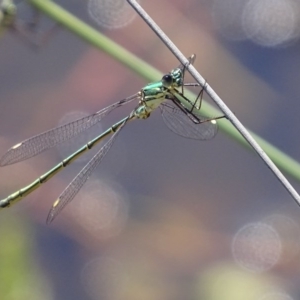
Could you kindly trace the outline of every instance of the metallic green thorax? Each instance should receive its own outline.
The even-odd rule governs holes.
[[[151,112],[156,109],[159,105],[167,99],[174,97],[174,94],[178,94],[176,88],[182,86],[183,82],[183,72],[181,68],[177,68],[173,70],[168,74],[164,75],[160,81],[148,84],[140,92],[140,102],[139,106],[135,109],[135,117],[144,119],[149,117]]]
[[[13,24],[16,14],[16,7],[14,3],[10,0],[2,0],[0,4],[0,27],[4,27],[9,26],[12,24]]]

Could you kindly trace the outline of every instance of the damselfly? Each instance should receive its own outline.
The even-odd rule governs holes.
[[[184,83],[185,66],[180,65],[169,73],[163,76],[161,80],[147,85],[135,94],[111,105],[93,114],[60,126],[30,138],[12,147],[0,160],[0,165],[3,166],[13,164],[30,158],[75,136],[93,126],[99,122],[106,116],[115,109],[138,99],[138,104],[132,112],[126,117],[115,124],[72,154],[46,173],[41,176],[29,185],[10,195],[7,198],[0,200],[0,208],[6,208],[17,202],[32,192],[84,153],[92,148],[106,137],[112,135],[110,138],[85,166],[70,183],[54,203],[47,217],[47,223],[50,223],[58,214],[75,196],[99,164],[110,149],[119,133],[129,121],[136,119],[147,119],[153,111],[159,107],[161,111],[163,119],[168,127],[170,129],[177,134],[188,138],[200,140],[207,140],[213,138],[217,132],[217,127],[216,120],[225,117],[221,116],[214,118],[206,118],[199,114],[201,108],[203,88],[194,102],[190,101],[184,94],[184,86],[199,86],[199,84],[189,83]],[[189,59],[189,63],[193,63],[196,55],[192,55]]]

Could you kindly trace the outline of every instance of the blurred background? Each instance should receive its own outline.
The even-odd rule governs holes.
[[[300,298],[299,276],[300,262],[300,209],[270,171],[253,152],[246,150],[221,132],[213,140],[202,142],[185,139],[174,134],[166,127],[158,110],[148,120],[132,122],[124,128],[110,151],[81,191],[49,227],[44,222],[53,202],[91,157],[90,152],[18,204],[0,213],[0,299],[54,299],[191,300],[295,300]],[[299,161],[299,131],[300,3],[296,0],[153,0],[140,3],[186,56],[197,53],[195,66],[245,125]],[[37,49],[13,31],[7,29],[0,42],[0,155],[18,142],[55,126],[94,112],[140,90],[147,82],[104,53],[90,46],[66,30],[61,29],[42,47]],[[157,37],[123,0],[91,0],[59,0],[59,4],[127,49],[165,73],[180,64]],[[113,113],[97,126],[75,140],[26,161],[0,169],[0,198],[4,197],[30,183],[79,147],[129,113],[131,108],[123,107]],[[18,18],[27,18],[31,11],[25,1],[19,4]],[[54,24],[50,19],[42,18],[41,28],[45,30]],[[299,182],[291,181],[299,192]]]

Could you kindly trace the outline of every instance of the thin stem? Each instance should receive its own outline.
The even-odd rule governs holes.
[[[205,80],[189,62],[176,46],[167,36],[154,21],[138,3],[134,0],[127,0],[129,4],[130,4],[149,26],[158,36],[163,42],[178,59],[187,69],[197,82],[203,87],[206,92],[219,108],[226,116],[231,122],[234,126],[244,138],[251,146],[254,150],[257,153],[278,179],[290,194],[294,198],[298,205],[300,205],[300,197],[296,190],[293,187],[268,156],[251,135],[238,119],[217,94],[207,83]]]

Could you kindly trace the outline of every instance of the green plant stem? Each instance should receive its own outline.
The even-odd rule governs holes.
[[[55,3],[48,0],[28,0],[29,3],[39,10],[47,15],[55,21],[63,26],[93,46],[105,52],[144,78],[148,81],[157,81],[162,75],[162,73],[140,59],[90,26],[83,22]],[[269,143],[262,138],[250,131],[251,134],[263,149],[281,170],[288,174],[296,180],[300,181],[300,165],[298,162]],[[236,140],[236,141],[250,149],[249,145],[230,123],[223,119],[222,121],[218,122],[220,129]],[[220,114],[217,110],[207,103],[205,102],[202,107],[203,113],[212,116],[216,116]],[[187,93],[187,97],[195,97],[195,95],[191,93]]]

